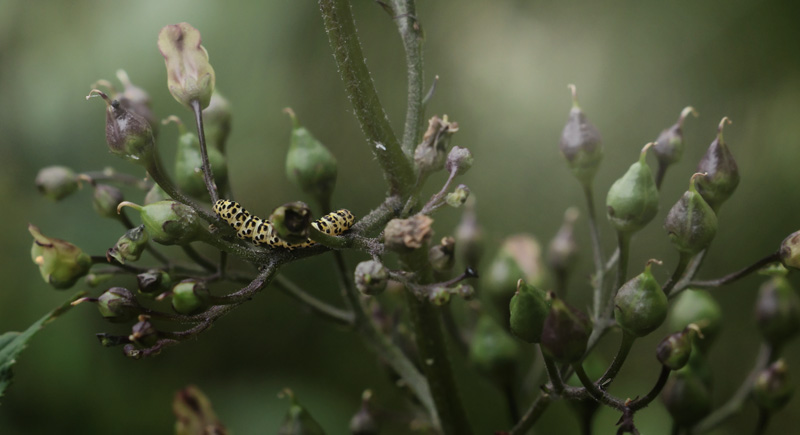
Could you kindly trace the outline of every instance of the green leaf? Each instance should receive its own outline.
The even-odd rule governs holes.
[[[71,303],[81,297],[85,296],[87,292],[80,292],[75,295],[63,305],[55,309],[40,319],[23,332],[6,332],[0,336],[0,396],[1,398],[6,388],[10,385],[13,376],[12,367],[16,362],[16,358],[25,348],[30,338],[47,324],[71,308]]]

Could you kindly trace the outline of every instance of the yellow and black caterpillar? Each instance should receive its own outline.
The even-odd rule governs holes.
[[[225,221],[233,228],[240,239],[249,240],[256,245],[266,244],[271,247],[278,247],[291,250],[311,246],[316,243],[309,239],[301,243],[290,243],[283,240],[279,237],[271,222],[251,214],[235,201],[220,199],[213,206],[214,213],[220,218]],[[315,221],[311,225],[316,229],[326,234],[336,236],[340,235],[351,228],[356,220],[354,216],[348,209],[341,209],[330,213]]]

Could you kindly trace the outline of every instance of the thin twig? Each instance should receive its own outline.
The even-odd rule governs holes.
[[[195,116],[196,125],[197,127],[200,146],[202,164],[203,178],[210,196],[211,202],[213,204],[219,200],[219,196],[214,178],[212,169],[209,162],[203,124],[202,114],[202,110],[199,99],[193,99],[190,104]]]
[[[280,275],[275,278],[274,282],[284,293],[305,305],[315,313],[325,319],[344,326],[352,326],[354,323],[354,314],[332,306],[312,296],[286,277]]]
[[[720,278],[711,280],[691,281],[688,283],[688,287],[697,288],[716,288],[736,281],[747,276],[769,264],[780,261],[780,252],[775,252],[736,272],[732,273]]]

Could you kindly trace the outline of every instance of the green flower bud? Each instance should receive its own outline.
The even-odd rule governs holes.
[[[457,208],[464,204],[467,200],[469,198],[470,190],[465,184],[460,184],[454,191],[446,195],[445,200],[448,205],[452,207]]]
[[[783,265],[788,268],[800,269],[800,230],[791,234],[781,243],[780,251],[780,258]]]
[[[136,300],[133,294],[127,289],[120,287],[112,287],[99,296],[97,300],[98,309],[105,320],[116,323],[124,323],[133,319],[142,312],[142,308]]]
[[[445,165],[447,172],[452,173],[455,171],[457,175],[463,175],[471,168],[474,162],[474,159],[469,149],[455,146],[449,152]]]
[[[715,236],[717,228],[717,218],[714,212],[695,188],[696,179],[703,177],[703,174],[697,173],[692,176],[689,189],[671,209],[665,221],[664,226],[668,233],[670,240],[679,252],[689,256],[696,254],[707,247]]]
[[[137,275],[137,283],[140,294],[151,296],[162,293],[171,287],[172,282],[169,274],[161,270],[155,269],[141,273]]]
[[[513,380],[519,353],[519,348],[514,340],[491,316],[483,314],[479,319],[470,344],[469,355],[470,360],[481,373],[503,382],[507,382]]]
[[[425,174],[442,169],[447,159],[447,147],[451,138],[458,130],[458,123],[449,121],[447,115],[444,115],[442,119],[437,116],[432,117],[429,121],[429,126],[424,135],[421,143],[417,145],[414,155],[414,161],[416,166],[421,173]]]
[[[785,276],[775,276],[761,286],[755,308],[756,319],[759,330],[765,341],[774,347],[778,347],[791,339],[800,332],[800,299]]]
[[[168,88],[173,97],[180,103],[191,109],[193,100],[199,102],[200,110],[208,107],[214,90],[215,82],[215,72],[210,64],[207,51],[201,44],[201,37],[200,32],[186,22],[162,27],[158,39],[158,47],[165,60],[168,78]]]
[[[388,281],[388,271],[382,263],[374,260],[360,262],[355,269],[355,284],[357,288],[363,295],[370,296],[375,296],[380,294],[386,289]]]
[[[532,285],[526,284],[521,278],[517,284],[517,291],[511,299],[509,308],[510,312],[510,331],[519,338],[530,343],[540,343],[545,319],[549,312],[549,301],[546,300],[546,293]]]
[[[194,133],[189,132],[177,116],[171,116],[163,121],[165,125],[170,122],[176,123],[179,131],[178,143],[176,148],[175,171],[176,183],[179,189],[196,198],[208,199],[208,191],[204,179],[202,167],[202,158],[199,139]],[[224,189],[227,184],[228,176],[226,158],[217,148],[207,148],[207,155],[215,181],[220,189]]]
[[[377,435],[379,432],[379,428],[376,420],[370,408],[369,402],[373,393],[369,390],[366,390],[362,395],[362,403],[359,410],[351,419],[349,425],[350,433],[353,435]]]
[[[224,154],[225,153],[227,140],[231,130],[231,122],[232,114],[229,101],[225,98],[215,89],[213,93],[208,107],[202,111],[206,142]]]
[[[67,167],[61,166],[50,166],[41,169],[38,173],[35,180],[36,187],[43,196],[54,201],[58,201],[68,196],[77,191],[80,186],[78,175],[74,171]]]
[[[537,240],[528,235],[521,234],[508,237],[504,241],[489,267],[485,282],[485,292],[502,314],[502,318],[508,318],[509,301],[515,293],[519,279],[523,279],[530,284],[537,287],[542,286],[544,279],[544,269],[541,256],[541,249]]]
[[[286,173],[290,181],[297,186],[305,193],[311,195],[318,201],[322,203],[328,202],[334,189],[336,183],[338,168],[336,160],[332,153],[305,128],[300,125],[293,111],[288,108],[284,110],[291,116],[293,124],[289,149],[286,160]]]
[[[104,93],[95,89],[90,92],[86,99],[96,96],[102,97],[107,104],[106,117],[106,140],[111,152],[129,161],[146,167],[154,160],[155,144],[151,128],[146,119],[132,111],[123,107],[118,100],[112,100]]]
[[[693,107],[689,106],[683,109],[676,123],[670,127],[661,132],[656,141],[653,149],[659,163],[659,166],[664,168],[677,162],[681,159],[684,149],[684,140],[682,128],[684,122],[687,116],[691,113],[695,116],[699,116]]]
[[[117,219],[120,218],[116,211],[118,206],[124,199],[121,190],[113,186],[102,184],[97,184],[94,186],[93,199],[93,208],[101,217]]]
[[[324,435],[325,432],[319,424],[305,408],[299,403],[291,390],[285,389],[282,393],[289,397],[291,403],[288,411],[281,426],[278,431],[278,435]]]
[[[166,245],[182,245],[195,241],[204,229],[195,211],[190,207],[174,200],[165,200],[141,206],[125,201],[119,204],[119,208],[129,206],[140,212],[141,218],[146,230],[155,242]]]
[[[698,376],[684,368],[676,372],[670,377],[661,394],[662,399],[666,407],[676,424],[685,427],[691,427],[711,412],[711,395],[709,389]]]
[[[434,305],[439,306],[443,306],[447,304],[450,300],[451,291],[447,288],[443,286],[436,286],[429,290],[431,291],[428,294],[428,300]]]
[[[719,124],[717,136],[710,146],[698,165],[698,172],[708,174],[697,181],[697,190],[716,213],[722,204],[732,195],[739,183],[740,179],[737,165],[727,145],[723,139],[723,128],[726,123],[732,123],[726,116]]]
[[[707,351],[718,335],[722,326],[722,313],[719,305],[707,290],[700,290],[686,289],[678,298],[674,305],[670,314],[670,329],[675,330],[680,330],[685,328],[690,324],[695,323],[704,337],[702,340],[694,340],[696,344],[703,353]]]
[[[273,211],[268,220],[273,224],[275,231],[280,238],[290,243],[302,243],[307,241],[309,237],[312,220],[312,214],[307,204],[303,202],[297,201],[296,202],[288,203],[278,207]]]
[[[176,417],[175,431],[175,435],[226,435],[229,433],[219,420],[213,409],[211,402],[205,394],[195,386],[190,385],[176,393],[173,402],[172,410]]]
[[[788,367],[786,363],[783,359],[779,359],[764,370],[760,372],[754,383],[752,393],[754,400],[759,407],[766,410],[775,411],[784,407],[790,400],[795,390],[789,382]]]
[[[146,315],[140,315],[137,323],[132,326],[131,335],[129,336],[129,340],[143,347],[149,347],[155,345],[159,337],[159,332],[149,320],[150,317]]]
[[[425,246],[429,241],[433,234],[433,229],[431,228],[433,221],[430,217],[423,215],[415,215],[405,219],[394,219],[388,222],[384,230],[384,241],[385,245],[388,250],[402,253],[407,253]]]
[[[550,309],[544,323],[541,338],[541,347],[544,352],[558,362],[567,364],[580,361],[587,348],[588,339],[592,329],[591,321],[583,312],[572,307],[562,300],[557,298],[551,291],[547,296],[551,301]]]
[[[475,198],[473,197],[465,202],[465,207],[459,225],[457,226],[455,234],[456,244],[459,248],[460,254],[468,266],[477,267],[483,252],[483,232],[481,228],[478,224],[475,209]]]
[[[570,84],[573,100],[573,105],[567,122],[563,130],[559,144],[559,148],[573,173],[584,186],[590,186],[602,159],[603,153],[600,134],[594,125],[589,122],[578,104],[576,87]]]
[[[571,207],[566,210],[563,223],[557,234],[549,243],[546,258],[548,265],[559,275],[566,276],[576,263],[579,251],[574,232],[574,223],[577,219],[578,215],[578,211],[576,207]]]
[[[667,298],[658,282],[651,273],[651,266],[653,262],[660,264],[658,260],[649,260],[644,272],[625,283],[618,291],[615,297],[615,317],[617,322],[624,331],[636,337],[643,337],[656,329],[663,323],[667,316],[668,308]]]
[[[147,193],[144,199],[144,205],[148,205],[157,202],[168,200],[172,199],[159,185],[155,184]]]
[[[434,271],[441,272],[446,272],[452,269],[455,263],[455,239],[449,236],[441,239],[440,244],[431,247],[428,254],[428,258]]]
[[[143,117],[149,124],[153,132],[154,137],[157,136],[158,128],[158,121],[152,111],[150,97],[144,89],[133,84],[125,71],[121,69],[116,73],[118,79],[123,85],[123,92],[115,96],[123,107]]]
[[[695,324],[691,324],[682,331],[671,334],[662,340],[657,347],[656,354],[657,358],[661,364],[667,367],[671,370],[678,370],[684,367],[689,362],[691,354],[693,341],[695,334],[701,334],[699,329]]]
[[[646,153],[653,143],[649,143],[642,149],[639,160],[630,167],[623,177],[617,180],[609,189],[606,201],[607,209],[607,216],[612,225],[620,234],[631,234],[643,228],[654,218],[658,211],[658,191],[650,168],[646,162]]]
[[[83,252],[80,248],[66,241],[44,236],[38,228],[29,223],[28,229],[34,240],[31,250],[31,257],[34,263],[39,267],[40,273],[45,282],[57,289],[66,289],[72,287],[79,279],[87,274],[92,264],[91,257]]]
[[[206,306],[210,295],[208,290],[202,281],[191,279],[186,279],[175,285],[172,289],[172,305],[174,310],[181,314],[194,314],[203,310]]]
[[[107,251],[106,256],[109,260],[112,258],[124,265],[127,261],[136,261],[140,258],[141,254],[145,249],[149,240],[148,234],[145,230],[145,224],[132,228],[119,238],[115,245]]]

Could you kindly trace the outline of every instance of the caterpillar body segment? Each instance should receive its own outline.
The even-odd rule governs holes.
[[[316,243],[309,239],[301,243],[289,243],[280,238],[274,228],[273,224],[269,221],[258,217],[250,213],[235,201],[220,199],[213,206],[214,213],[221,219],[227,222],[236,232],[237,237],[244,240],[249,240],[256,245],[265,245],[276,248],[282,248],[290,250],[311,246]],[[328,235],[337,236],[342,234],[351,228],[356,220],[354,216],[349,210],[342,209],[330,213],[315,221],[311,225],[316,229]]]

